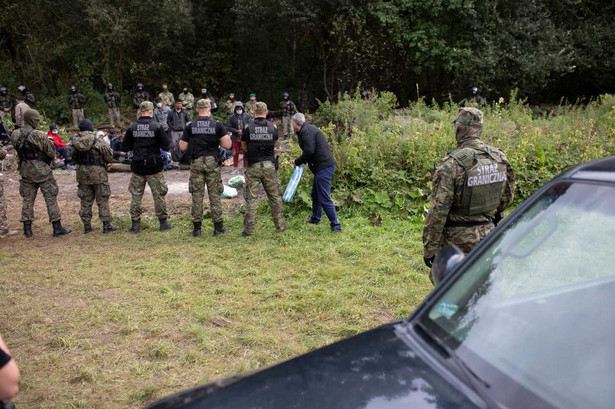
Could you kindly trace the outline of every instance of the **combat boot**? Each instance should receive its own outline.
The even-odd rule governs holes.
[[[32,227],[31,221],[25,221],[23,222],[23,226],[24,236],[27,238],[33,238]]]
[[[52,222],[53,230],[53,237],[56,237],[64,235],[71,233],[71,230],[63,227],[60,220],[54,222]]]
[[[90,222],[85,222],[84,220],[84,234],[87,234],[93,231],[92,227]]]
[[[215,223],[214,224],[214,230],[213,235],[216,236],[223,234],[228,232],[228,229],[225,229],[223,225],[223,222],[217,222]]]
[[[103,234],[110,233],[108,232],[113,232],[117,230],[115,226],[113,226],[110,222],[106,221],[108,222],[103,222]]]
[[[164,231],[172,229],[174,226],[174,225],[167,222],[169,221],[165,218],[161,218],[159,219],[160,227],[160,231]]]
[[[140,220],[138,220],[132,219],[132,225],[130,229],[129,228],[129,232],[137,234],[140,232]]]
[[[196,237],[201,237],[202,235],[202,230],[201,232],[202,226],[202,222],[193,222],[194,227],[192,233],[193,236]]]

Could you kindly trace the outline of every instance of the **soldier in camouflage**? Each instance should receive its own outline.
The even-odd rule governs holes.
[[[74,84],[70,89],[71,93],[68,97],[68,103],[72,110],[73,127],[77,128],[78,124],[84,117],[84,108],[87,98],[82,94],[78,92],[77,88]]]
[[[60,236],[72,232],[61,225],[61,214],[57,201],[58,187],[53,175],[50,165],[55,159],[56,150],[54,144],[48,138],[45,132],[36,129],[40,119],[39,113],[35,110],[27,110],[24,115],[24,126],[14,131],[11,136],[11,143],[19,155],[20,186],[19,190],[23,200],[21,220],[24,226],[24,235],[29,238],[33,236],[31,226],[34,219],[34,205],[39,187],[46,203],[49,219],[53,226],[53,236]]]
[[[448,245],[455,244],[466,254],[488,234],[503,217],[503,211],[512,203],[514,191],[514,172],[504,153],[480,140],[483,122],[483,113],[475,108],[461,108],[455,120],[457,148],[449,152],[435,170],[431,203],[423,231],[424,257],[425,264],[430,267],[438,251]]]
[[[137,91],[133,94],[133,103],[134,105],[137,109],[137,119],[141,118],[142,113],[140,107],[141,103],[146,101],[150,101],[150,96],[148,92],[143,90],[143,85],[142,83],[138,83],[136,87]]]
[[[6,236],[9,232],[8,220],[7,216],[5,200],[4,199],[4,193],[3,188],[2,181],[0,181],[0,237]],[[7,155],[7,151],[1,148],[0,149],[0,160],[3,160]]]
[[[142,213],[141,203],[146,183],[150,186],[154,202],[155,212],[160,224],[160,231],[167,231],[175,226],[169,223],[165,198],[168,189],[163,172],[164,163],[160,150],[168,151],[172,140],[163,129],[162,125],[152,120],[154,107],[150,101],[143,101],[138,108],[142,115],[138,120],[129,127],[123,140],[121,150],[125,152],[133,151],[133,155],[131,163],[132,176],[129,185],[129,191],[132,196],[130,211],[132,225],[129,231],[136,234],[140,232],[140,221]]]
[[[234,114],[235,104],[235,94],[232,92],[230,92],[226,102],[225,103],[225,110],[227,114],[227,118]]]
[[[95,137],[93,123],[88,119],[82,119],[78,125],[80,131],[77,137],[72,138],[73,148],[72,162],[77,165],[76,178],[78,185],[77,194],[81,201],[81,206],[79,214],[83,222],[85,234],[92,232],[91,220],[93,203],[98,203],[99,217],[103,224],[103,233],[108,233],[117,230],[111,223],[112,218],[108,202],[110,194],[106,165],[113,160],[113,152],[109,145],[102,140]]]
[[[158,97],[162,99],[163,104],[170,108],[174,107],[175,99],[173,95],[169,90],[168,92],[168,88],[167,84],[163,84],[162,87],[162,92],[159,93]]]
[[[199,117],[193,121],[185,129],[179,143],[179,147],[182,152],[186,152],[190,147],[191,160],[189,186],[189,190],[192,195],[192,207],[191,212],[193,227],[192,235],[199,238],[202,234],[203,206],[205,188],[207,188],[215,236],[228,232],[224,227],[221,200],[221,195],[224,191],[221,176],[221,161],[219,151],[220,146],[228,150],[231,146],[231,141],[223,124],[211,117],[211,101],[207,99],[200,99],[196,106]]]
[[[7,93],[7,87],[0,87],[0,117],[4,119],[11,119],[11,112],[14,106],[13,100]]]
[[[190,119],[191,119],[193,114],[194,96],[189,90],[187,86],[183,86],[183,92],[179,94],[177,99],[181,101],[182,101],[182,106],[188,113]]]
[[[256,94],[252,92],[249,96],[249,100],[245,105],[245,107],[248,113],[254,118],[254,114],[257,101],[256,98]]]
[[[282,202],[282,194],[275,164],[275,147],[278,143],[278,132],[274,124],[266,119],[268,111],[265,102],[258,102],[255,107],[255,118],[243,131],[242,138],[243,150],[247,157],[248,167],[245,173],[246,179],[244,194],[246,202],[246,211],[244,217],[244,229],[241,236],[251,236],[254,232],[258,199],[261,183],[267,195],[272,212],[273,221],[278,232],[285,231],[286,225]]]
[[[108,91],[105,93],[104,97],[108,110],[108,114],[110,121],[110,126],[121,126],[120,115],[120,111],[121,97],[119,92],[114,92],[114,86],[112,83],[108,83],[107,87]]]
[[[290,100],[290,95],[288,92],[284,92],[283,99],[280,103],[280,108],[283,119],[283,129],[284,139],[286,139],[295,133],[292,126],[292,117],[297,111],[296,107],[293,101]]]

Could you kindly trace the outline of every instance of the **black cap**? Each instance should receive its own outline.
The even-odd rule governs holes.
[[[83,119],[78,123],[79,130],[84,131],[92,131],[92,133],[94,129],[92,121],[89,119]]]
[[[57,129],[57,125],[54,124],[50,124],[50,131],[54,131],[52,130]]]

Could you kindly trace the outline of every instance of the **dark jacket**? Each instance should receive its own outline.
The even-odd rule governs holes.
[[[135,173],[141,175],[150,175],[163,171],[163,160],[159,150],[168,151],[171,143],[171,139],[163,129],[162,125],[154,121],[149,117],[142,116],[137,122],[132,124],[127,130],[122,145],[122,151],[126,152],[133,151],[133,159],[131,165],[131,170]]]
[[[251,115],[244,111],[241,120],[242,124],[240,124],[240,119],[238,115],[234,113],[228,118],[227,125],[227,130],[231,131],[232,133],[231,139],[234,141],[240,141],[241,138],[239,137],[238,132],[239,130],[243,130],[249,123],[252,119]]]
[[[304,123],[299,131],[298,140],[303,153],[300,157],[295,160],[295,164],[299,166],[307,163],[311,171],[315,174],[321,170],[335,164],[335,161],[325,136],[321,130],[312,124]]]
[[[188,113],[183,107],[179,113],[174,109],[168,114],[167,119],[167,123],[169,127],[172,131],[179,132],[184,130],[186,126],[186,123],[190,121]]]

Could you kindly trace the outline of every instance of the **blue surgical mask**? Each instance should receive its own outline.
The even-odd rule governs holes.
[[[238,110],[236,111],[238,115],[239,115],[243,114],[243,110]]]
[[[58,130],[56,129],[55,129],[51,132],[54,134],[58,134]]]
[[[160,108],[164,105],[162,103],[158,103],[155,105],[159,108]]]

